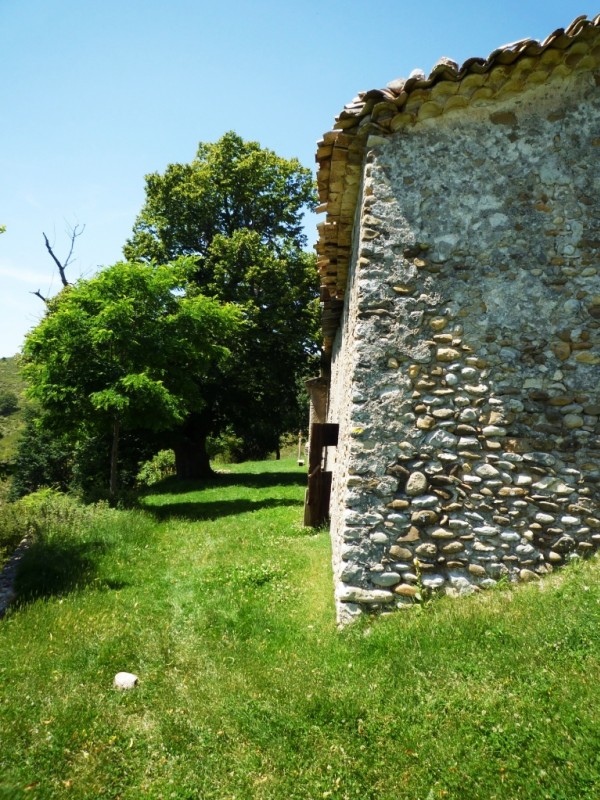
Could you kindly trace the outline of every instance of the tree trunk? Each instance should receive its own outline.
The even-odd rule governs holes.
[[[113,434],[111,451],[110,474],[110,485],[109,490],[111,499],[115,497],[118,489],[118,459],[119,447],[120,425],[120,420],[116,417],[113,423]]]
[[[208,426],[208,421],[205,416],[193,414],[188,420],[182,432],[174,444],[176,474],[179,479],[190,479],[195,480],[216,476],[211,467],[206,447],[206,443],[209,431]]]

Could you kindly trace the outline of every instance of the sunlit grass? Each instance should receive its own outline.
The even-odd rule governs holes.
[[[230,467],[226,475],[203,486],[165,482],[144,499],[141,511],[91,511],[85,521],[51,531],[32,554],[21,576],[21,600],[0,625],[0,798],[292,798],[423,799],[597,798],[600,794],[599,641],[600,593],[597,562],[577,565],[539,585],[498,591],[458,601],[443,600],[388,617],[364,620],[340,633],[335,626],[327,534],[301,528],[304,476],[292,461]],[[138,689],[121,694],[112,688],[112,676],[123,669],[140,676]]]

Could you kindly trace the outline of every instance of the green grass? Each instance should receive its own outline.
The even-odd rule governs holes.
[[[327,533],[300,528],[305,475],[291,461],[231,466],[227,474],[202,486],[166,481],[144,498],[144,510],[116,511],[100,506],[82,510],[62,499],[46,498],[38,541],[24,565],[20,581],[21,599],[0,624],[0,798],[139,798],[289,799],[434,800],[438,798],[568,800],[600,797],[600,585],[597,560],[576,565],[538,585],[507,588],[458,601],[442,600],[390,616],[363,620],[340,633],[335,626]],[[122,669],[140,676],[138,689],[121,694],[111,688],[113,675]]]

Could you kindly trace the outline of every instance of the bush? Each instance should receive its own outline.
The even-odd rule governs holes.
[[[11,549],[5,548],[4,558],[8,557],[24,534],[29,537],[29,546],[18,568],[15,587],[20,602],[27,602],[33,598],[63,594],[89,584],[95,572],[98,555],[111,545],[119,531],[120,512],[110,508],[106,501],[90,505],[83,505],[74,497],[49,489],[43,489],[6,506],[0,507],[0,530],[4,525],[13,531]]]
[[[72,474],[72,448],[66,440],[51,433],[44,429],[42,422],[32,411],[26,411],[25,427],[19,441],[18,450],[14,461],[13,476],[10,497],[14,500],[38,489],[43,486],[52,486],[66,491],[70,483]]]
[[[21,540],[30,532],[31,526],[31,520],[14,504],[0,503],[0,570],[5,560],[9,558],[12,552],[18,545]]]
[[[175,456],[173,450],[161,450],[152,458],[144,463],[140,469],[136,477],[137,484],[140,486],[150,486],[174,474],[175,474]]]
[[[94,504],[84,505],[77,498],[49,488],[45,488],[26,496],[11,505],[27,524],[27,532],[37,538],[58,532],[77,534],[83,529],[89,527],[91,522],[115,514],[106,501],[101,501]]]
[[[239,436],[235,434],[231,427],[227,427],[219,436],[209,437],[207,441],[207,451],[210,459],[218,461],[222,463],[238,463],[245,460],[242,453],[244,444],[243,439]]]
[[[17,395],[13,392],[9,390],[0,391],[0,416],[8,416],[18,410],[19,406],[19,400]]]
[[[24,537],[28,536],[37,542],[57,533],[77,534],[92,521],[111,513],[107,503],[99,503],[92,506],[83,506],[74,498],[51,489],[43,489],[11,503],[0,503],[0,565],[6,560]]]
[[[47,427],[47,421],[34,410],[26,409],[25,425],[14,461],[13,476],[10,498],[14,500],[44,487],[51,487],[62,491],[75,493],[89,503],[109,497],[109,475],[111,438],[109,433],[102,434],[95,431],[81,431],[77,439]],[[157,449],[150,437],[137,432],[124,431],[121,438],[121,454],[119,468],[119,482],[122,492],[126,494],[134,485],[139,466]]]

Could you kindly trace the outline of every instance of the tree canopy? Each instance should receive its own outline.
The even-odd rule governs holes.
[[[46,316],[27,337],[24,347],[24,375],[29,384],[29,393],[40,405],[46,426],[60,433],[68,432],[73,441],[92,432],[112,432],[112,450],[110,485],[112,494],[116,489],[117,461],[120,436],[123,430],[159,431],[177,428],[192,413],[202,412],[208,402],[202,392],[202,381],[214,370],[223,367],[230,354],[228,343],[234,340],[241,326],[241,313],[233,305],[202,295],[192,280],[195,265],[187,259],[164,265],[121,262],[103,270],[94,277],[64,288],[60,294],[49,302]]]
[[[90,476],[97,467],[96,452],[110,452],[110,493],[116,492],[118,465],[127,451],[148,456],[165,446],[174,449],[178,476],[195,478],[211,474],[206,438],[222,434],[240,443],[239,457],[262,457],[278,448],[281,435],[300,426],[307,409],[298,389],[312,369],[317,352],[318,308],[314,257],[306,252],[301,215],[315,204],[315,190],[311,173],[295,159],[285,159],[230,132],[213,144],[201,143],[191,164],[170,164],[163,174],[154,173],[146,177],[146,200],[123,251],[127,260],[101,270],[94,278],[69,284],[63,272],[67,262],[58,261],[46,239],[46,246],[60,270],[63,290],[47,304],[46,316],[28,336],[24,348],[26,378],[38,406],[43,432],[52,431],[60,446],[38,462],[28,478],[26,453],[21,468],[23,486],[30,485],[48,468],[63,485],[66,472]],[[30,420],[28,448],[35,439],[35,420]],[[77,231],[72,230],[71,251]]]
[[[155,173],[146,176],[146,198],[144,206],[135,223],[132,236],[124,247],[124,255],[131,260],[155,260],[163,263],[182,255],[206,257],[217,234],[228,237],[241,230],[253,231],[258,235],[260,242],[278,249],[284,246],[303,246],[306,240],[302,230],[302,217],[304,210],[314,207],[315,199],[314,183],[310,170],[303,168],[297,159],[285,159],[255,142],[245,141],[234,132],[228,132],[215,143],[200,143],[194,160],[187,164],[170,164],[163,174]]]
[[[165,263],[176,257],[187,256],[195,262],[194,280],[202,293],[225,303],[233,303],[239,308],[245,323],[242,333],[231,345],[232,357],[228,364],[213,370],[208,381],[199,374],[196,379],[204,381],[205,408],[186,417],[174,442],[179,475],[194,478],[206,473],[205,438],[230,427],[244,440],[244,455],[259,457],[277,448],[280,434],[298,426],[302,415],[298,387],[302,377],[308,374],[317,352],[317,324],[316,275],[314,257],[303,250],[306,240],[302,230],[302,213],[315,205],[315,190],[311,173],[295,159],[287,160],[231,132],[212,144],[201,143],[191,164],[170,164],[163,174],[154,173],[146,177],[146,200],[123,252],[128,259],[148,263]]]

